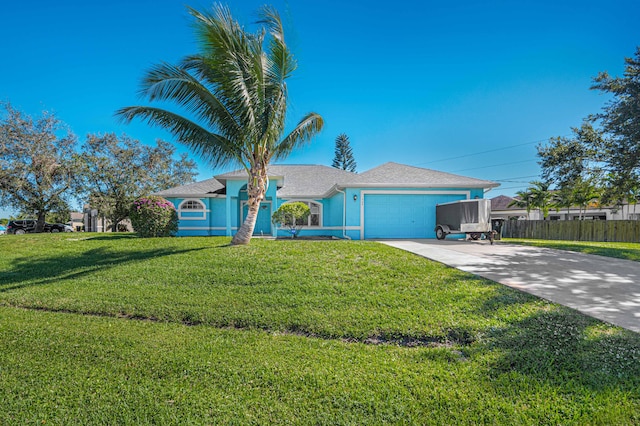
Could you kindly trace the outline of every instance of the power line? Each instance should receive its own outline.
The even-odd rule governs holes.
[[[522,188],[525,186],[523,185],[519,185],[521,186],[504,187],[495,188],[494,190],[496,191],[500,191],[512,189],[517,189]]]
[[[523,146],[535,144],[547,141],[552,138],[543,139],[522,143],[511,145],[506,146],[478,152],[466,154],[458,156],[452,157],[420,163],[416,163],[415,165],[423,165],[447,161],[479,155],[489,153],[502,151]],[[561,136],[561,137],[566,137],[570,135]]]
[[[547,140],[546,138],[542,140],[529,142],[504,147],[491,149],[489,150],[472,153],[459,156],[446,158],[442,159],[429,161],[430,162],[417,163],[417,165],[421,165],[430,164],[438,162],[448,161],[463,158],[494,152],[502,151],[506,149],[509,149],[522,146],[529,145]]]
[[[539,175],[530,175],[530,176],[510,177],[511,178],[497,179],[493,179],[493,181],[498,182],[504,182],[523,183],[531,183],[529,182],[521,182],[514,180],[517,179],[525,179],[530,178],[539,177]]]
[[[513,162],[497,164],[478,167],[462,169],[451,172],[453,173],[474,170],[503,166],[510,165],[526,163],[528,163],[537,160],[523,160],[521,161]]]

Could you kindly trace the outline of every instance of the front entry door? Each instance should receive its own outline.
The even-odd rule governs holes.
[[[255,227],[253,235],[259,236],[260,235],[271,235],[271,201],[267,202],[262,202],[260,205]],[[242,223],[247,216],[248,210],[248,204],[244,203],[242,211]]]

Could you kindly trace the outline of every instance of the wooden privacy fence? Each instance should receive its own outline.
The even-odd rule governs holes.
[[[587,220],[553,221],[507,220],[502,227],[502,236],[506,238],[515,238],[584,241],[607,242],[640,242],[640,221],[620,220]]]

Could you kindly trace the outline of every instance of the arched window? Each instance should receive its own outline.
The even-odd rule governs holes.
[[[188,199],[179,204],[178,211],[179,219],[188,220],[201,220],[206,218],[206,211],[205,206],[200,200],[194,199]]]
[[[184,210],[204,210],[204,206],[200,201],[194,200],[187,200],[181,204],[181,209]]]

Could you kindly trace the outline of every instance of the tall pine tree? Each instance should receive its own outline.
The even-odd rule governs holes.
[[[356,173],[356,169],[357,165],[353,155],[352,149],[347,135],[343,133],[339,135],[336,139],[335,144],[335,156],[333,160],[332,167]]]

